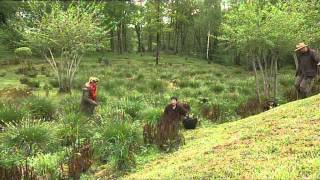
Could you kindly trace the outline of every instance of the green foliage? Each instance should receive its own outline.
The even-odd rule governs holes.
[[[28,47],[20,47],[16,49],[15,49],[14,53],[19,57],[22,58],[26,59],[26,58],[31,56],[32,54],[32,52],[30,48]]]
[[[3,127],[4,126],[9,123],[16,124],[17,124],[22,120],[25,113],[21,108],[19,108],[12,104],[5,104],[1,103],[0,106],[0,123]]]
[[[51,120],[54,118],[56,111],[56,106],[51,100],[44,97],[39,97],[33,96],[28,98],[24,101],[24,105],[29,112],[32,118],[46,120]]]
[[[211,88],[211,90],[215,93],[220,93],[224,91],[225,87],[221,84],[214,84]]]
[[[150,80],[148,83],[148,87],[150,88],[152,92],[164,92],[166,90],[167,86],[168,85],[164,82],[160,80]]]
[[[75,93],[71,95],[67,95],[62,99],[60,101],[58,109],[59,109],[59,113],[64,116],[64,115],[71,114],[78,112],[80,107],[80,98],[79,100],[80,94],[76,93]]]
[[[56,153],[50,154],[52,153],[44,154],[39,154],[31,159],[31,163],[30,164],[31,166],[34,170],[37,175],[45,178],[52,179],[56,179],[61,177],[61,173],[59,170],[61,164],[64,159],[65,153],[63,152],[59,152],[61,153]]]
[[[26,84],[28,86],[32,88],[39,88],[40,86],[40,82],[37,80],[31,79],[27,77],[21,77],[20,79],[20,83],[22,84]]]
[[[0,137],[2,142],[5,147],[12,149],[17,148],[26,156],[32,156],[39,152],[46,152],[51,149],[50,145],[54,144],[56,141],[55,129],[52,124],[43,122],[26,120],[17,126],[8,126],[5,132],[2,133]]]
[[[163,109],[159,108],[148,108],[144,110],[141,114],[140,120],[141,119],[148,124],[155,125],[159,122],[161,117],[163,113]]]
[[[134,155],[137,150],[137,148],[141,141],[141,137],[136,127],[132,124],[126,121],[113,120],[105,123],[98,131],[96,135],[96,142],[98,146],[96,147],[99,155],[102,160],[107,161],[113,164],[117,169],[122,170],[126,170],[131,167],[135,164],[135,159]],[[100,142],[106,145],[104,146],[99,146]]]
[[[62,145],[67,147],[71,147],[75,149],[80,148],[83,143],[87,141],[91,136],[92,138],[92,133],[95,129],[92,129],[92,122],[88,121],[88,119],[81,114],[77,112],[70,112],[60,119],[59,127],[57,133],[58,135],[61,139],[61,143]]]
[[[33,13],[41,17],[37,22],[19,22],[21,27],[18,28],[24,39],[26,44],[30,45],[31,48],[38,53],[44,56],[49,63],[59,82],[59,92],[70,92],[74,78],[80,64],[83,54],[89,51],[94,51],[102,45],[102,38],[104,37],[105,31],[101,25],[100,6],[94,3],[88,4],[83,3],[81,4],[71,3],[64,7],[58,2],[53,2],[48,5],[44,2],[36,3],[27,1],[28,4]],[[55,56],[60,56],[59,66],[56,66],[57,62],[56,61]]]

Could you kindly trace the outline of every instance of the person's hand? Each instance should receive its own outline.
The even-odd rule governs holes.
[[[320,66],[320,62],[316,65],[319,66]]]

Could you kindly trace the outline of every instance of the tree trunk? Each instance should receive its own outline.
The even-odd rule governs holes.
[[[136,35],[137,33],[138,47],[137,52],[140,52],[141,57],[143,54],[142,46],[141,37],[141,26],[139,25],[135,25]]]
[[[264,85],[264,93],[265,97],[269,98],[268,83],[265,76],[265,72],[262,65],[261,61],[257,56],[257,59],[260,70]]]
[[[253,70],[254,68],[255,77],[256,91],[257,97],[259,101],[260,105],[261,103],[261,97],[259,83],[258,79],[258,75],[256,65],[255,59],[253,62],[252,60]]]
[[[152,45],[153,37],[151,33],[153,33],[149,31],[148,42],[148,51],[151,52],[153,51]]]
[[[123,50],[124,52],[128,52],[128,48],[127,35],[127,28],[125,24],[123,23],[122,22],[122,26],[123,34],[122,32],[123,39],[122,37],[123,41]]]
[[[157,48],[156,52],[157,50],[156,54],[157,52],[156,57],[156,65],[160,64],[159,63],[159,61],[160,51],[159,53],[160,49],[159,50],[160,46],[160,31],[158,27],[157,31]],[[157,18],[158,26],[160,25],[160,0],[157,0]]]
[[[118,26],[118,53],[121,54],[123,53],[123,38],[122,40],[123,36],[122,23],[121,21],[120,24]]]
[[[240,60],[241,62],[240,55],[240,54],[237,49],[235,49],[234,58],[234,64],[237,65],[241,65]]]
[[[115,52],[115,48],[114,35],[114,31],[115,30],[111,29],[110,34],[110,48],[112,52]]]
[[[210,40],[210,30],[208,31],[207,40],[207,45],[206,54],[206,58],[208,62],[209,63],[210,63],[209,56]]]

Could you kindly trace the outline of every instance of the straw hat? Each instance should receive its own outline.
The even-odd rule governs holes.
[[[90,77],[89,80],[89,82],[99,82],[99,79],[96,77]]]
[[[296,46],[295,52],[296,51],[297,51],[303,48],[309,46],[307,45],[303,42],[300,43],[299,42]]]

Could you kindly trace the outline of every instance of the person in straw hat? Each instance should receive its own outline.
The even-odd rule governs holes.
[[[97,105],[97,84],[99,81],[99,79],[95,77],[90,77],[88,82],[85,85],[82,90],[83,90],[83,93],[81,101],[80,111],[87,115],[93,115],[94,110]]]
[[[309,46],[302,42],[298,44],[297,44],[295,50],[297,54],[298,62],[298,66],[296,74],[295,86],[298,93],[298,98],[304,98],[309,96],[314,82],[314,80],[317,74],[317,67],[320,63],[320,59],[316,51],[308,47]]]

